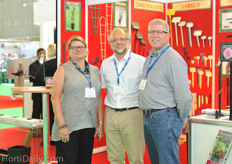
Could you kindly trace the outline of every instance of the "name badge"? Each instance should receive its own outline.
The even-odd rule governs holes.
[[[123,95],[124,93],[124,87],[121,85],[117,85],[113,87],[113,93],[116,95]]]
[[[85,98],[96,98],[96,96],[95,87],[91,87],[90,89],[90,87],[86,87],[85,90]]]
[[[144,90],[146,86],[147,82],[147,79],[142,79],[139,86],[139,90]]]

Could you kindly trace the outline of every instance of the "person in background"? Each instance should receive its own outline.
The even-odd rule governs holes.
[[[39,84],[41,86],[45,86],[45,77],[53,77],[54,74],[57,69],[57,65],[56,50],[56,44],[49,44],[47,50],[47,54],[48,60],[45,62],[44,63],[37,72],[36,75],[36,80]],[[51,132],[52,127],[54,120],[54,114],[52,105],[51,100],[51,95],[49,95],[49,106],[50,128],[50,134]],[[51,145],[55,145],[55,144],[52,140],[50,143]]]
[[[89,64],[85,59],[87,52],[87,46],[83,38],[79,36],[74,36],[70,38],[67,47],[69,54],[69,61],[66,63],[59,66],[53,78],[53,89],[51,101],[52,101],[55,118],[52,130],[52,139],[56,144],[56,156],[59,164],[78,164],[76,163],[90,164],[92,160],[92,156],[94,137],[96,134],[100,140],[103,135],[103,106],[101,90],[100,72],[97,67]]]
[[[148,23],[148,38],[149,42],[152,47],[150,54],[147,58],[144,65],[140,87],[140,94],[139,98],[140,104],[140,108],[143,109],[144,117],[144,128],[145,140],[150,158],[152,164],[179,164],[178,139],[182,133],[182,127],[186,127],[187,118],[191,109],[191,101],[192,101],[188,77],[187,73],[188,71],[187,65],[179,53],[177,52],[170,46],[169,41],[170,36],[168,23],[161,19],[154,19]]]
[[[113,29],[108,37],[108,40],[112,49],[115,53],[113,55],[103,61],[101,68],[101,73],[102,87],[106,90],[107,94],[105,100],[105,105],[107,106],[105,112],[105,126],[106,142],[108,159],[111,164],[121,164],[125,163],[125,153],[124,149],[126,150],[130,164],[142,164],[143,160],[145,145],[143,131],[143,114],[139,107],[138,94],[139,96],[139,83],[141,79],[142,70],[145,58],[139,55],[132,53],[129,49],[131,37],[130,37],[129,33],[119,28]]]
[[[41,61],[45,61],[46,57],[46,53],[44,49],[43,48],[39,48],[37,51],[37,58],[33,63],[29,65],[29,81],[33,83],[33,86],[39,86],[42,84],[38,82],[36,79],[36,74],[41,67],[42,63]],[[32,97],[31,97],[33,101],[33,105],[32,118],[36,118],[38,119],[42,118],[42,94],[40,93],[32,93]]]

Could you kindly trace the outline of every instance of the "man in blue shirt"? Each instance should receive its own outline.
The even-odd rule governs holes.
[[[164,20],[158,19],[153,19],[148,26],[148,39],[152,48],[149,55],[146,60],[143,68],[142,79],[139,87],[140,91],[139,102],[140,100],[140,108],[143,109],[144,117],[144,128],[145,140],[152,164],[179,164],[178,139],[182,132],[182,128],[185,124],[191,108],[191,101],[192,101],[187,72],[187,66],[180,54],[170,47],[169,40],[170,37],[168,24]]]

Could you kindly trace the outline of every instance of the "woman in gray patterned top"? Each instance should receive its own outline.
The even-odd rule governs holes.
[[[103,107],[101,91],[100,73],[98,68],[89,64],[85,59],[87,52],[86,44],[83,38],[79,36],[71,37],[67,46],[69,53],[69,61],[58,68],[54,76],[52,99],[51,98],[55,115],[55,119],[52,131],[52,140],[56,141],[56,154],[58,162],[63,164],[72,164],[91,163],[94,138],[97,134],[99,140],[103,135]]]

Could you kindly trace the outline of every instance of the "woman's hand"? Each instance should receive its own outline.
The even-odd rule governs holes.
[[[104,131],[103,126],[98,126],[95,133],[95,135],[96,137],[98,133],[99,137],[98,140],[99,140],[103,137]]]
[[[66,127],[59,129],[60,137],[60,139],[63,141],[61,142],[67,143],[65,142],[69,142],[69,131],[67,127]]]

